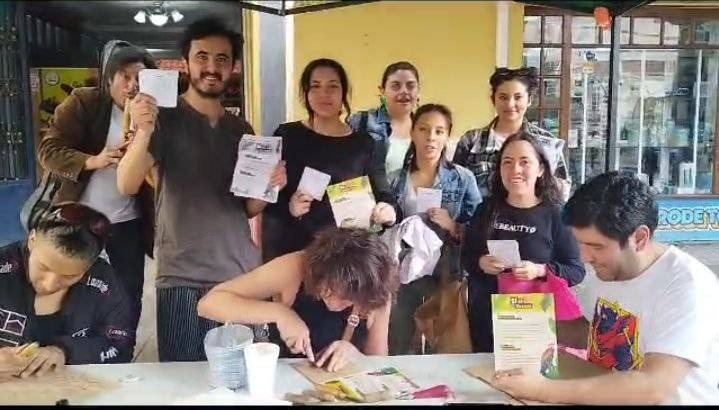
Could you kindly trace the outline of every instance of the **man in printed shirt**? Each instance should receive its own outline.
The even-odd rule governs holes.
[[[585,313],[586,318],[558,323],[558,341],[569,346],[588,349],[589,360],[595,364],[616,371],[600,376],[569,380],[551,380],[517,371],[497,373],[494,382],[495,386],[517,397],[555,403],[596,404],[719,404],[719,321],[715,320],[719,307],[719,281],[714,273],[693,257],[673,246],[662,245],[652,239],[658,223],[658,207],[648,185],[629,173],[610,172],[595,177],[580,188],[566,205],[564,219],[571,226],[580,246],[583,259],[595,269],[596,275],[587,275],[587,288],[595,308]]]

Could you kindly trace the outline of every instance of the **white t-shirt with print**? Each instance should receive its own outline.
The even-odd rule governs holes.
[[[646,353],[661,353],[685,359],[694,365],[679,386],[676,395],[664,404],[719,404],[719,318],[719,280],[713,272],[695,258],[671,245],[645,272],[633,280],[605,282],[593,275],[586,275],[586,290],[590,299],[596,301],[593,310],[584,312],[590,323],[590,342],[588,346],[588,355],[591,361],[620,370],[639,368]]]

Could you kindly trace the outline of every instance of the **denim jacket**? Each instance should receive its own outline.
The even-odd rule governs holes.
[[[442,190],[442,198],[441,207],[447,210],[450,216],[455,222],[463,224],[469,221],[473,215],[478,205],[483,201],[478,189],[475,178],[471,171],[461,166],[450,163],[441,163],[433,188]],[[406,197],[406,184],[409,173],[411,161],[407,160],[403,168],[388,175],[391,190],[398,200],[398,204],[402,207]]]
[[[351,115],[348,121],[351,128],[356,131],[365,131],[371,135],[376,141],[382,141],[387,144],[390,136],[392,132],[391,127],[391,120],[387,111],[383,106],[365,111],[361,111]],[[366,117],[366,124],[362,124],[365,122]]]

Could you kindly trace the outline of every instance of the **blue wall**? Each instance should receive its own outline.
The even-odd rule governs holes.
[[[719,198],[694,198],[689,197],[685,198],[659,198],[659,225],[655,236],[660,242],[708,241],[719,241]]]

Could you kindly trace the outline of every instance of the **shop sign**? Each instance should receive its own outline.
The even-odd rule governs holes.
[[[719,198],[668,198],[659,200],[659,218],[656,236],[659,241],[666,242],[705,241],[719,241]]]

